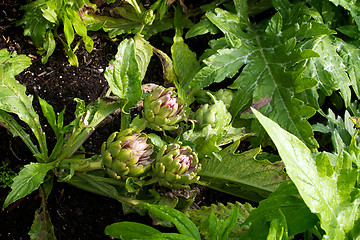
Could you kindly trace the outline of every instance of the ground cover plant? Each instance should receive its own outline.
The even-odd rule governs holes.
[[[104,221],[99,238],[144,239],[360,239],[359,208],[359,149],[358,145],[359,113],[359,36],[358,4],[346,1],[295,1],[281,0],[249,2],[245,0],[201,2],[194,6],[184,1],[159,0],[154,2],[129,0],[100,2],[39,0],[23,5],[24,15],[16,24],[23,26],[42,56],[41,64],[50,64],[56,40],[61,42],[70,63],[81,68],[81,63],[75,55],[81,41],[85,42],[83,65],[90,57],[89,52],[96,50],[95,42],[97,34],[102,34],[114,44],[114,52],[100,72],[107,86],[99,96],[86,100],[74,95],[73,113],[63,107],[55,109],[51,101],[30,90],[26,83],[21,84],[18,79],[31,65],[36,55],[27,56],[5,48],[0,50],[0,122],[14,138],[21,138],[32,159],[23,165],[14,178],[1,208],[5,211],[35,193],[41,198],[31,215],[33,219],[27,232],[31,239],[58,239],[60,230],[54,223],[49,203],[57,186],[67,184],[105,199],[113,199],[122,215],[150,216],[154,224],[175,228],[155,228],[148,222],[137,223],[136,219]],[[119,119],[93,147],[86,143],[106,124],[115,118]],[[205,191],[227,194],[228,199],[208,201]],[[191,43],[200,39],[209,45],[201,52],[192,48]],[[149,75],[155,60],[161,81]],[[161,44],[151,41],[158,36]],[[38,25],[34,24],[35,19],[43,21]],[[71,45],[76,37],[79,43]]]

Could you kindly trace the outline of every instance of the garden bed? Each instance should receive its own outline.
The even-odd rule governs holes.
[[[0,202],[4,208],[0,215],[0,239],[63,239],[182,239],[228,239],[232,240],[285,239],[357,239],[360,235],[360,153],[358,132],[360,128],[360,37],[359,6],[340,1],[236,0],[190,1],[106,0],[38,0],[30,4],[28,0],[0,0],[0,187]]]
[[[103,96],[109,88],[104,76],[104,72],[109,62],[117,52],[117,43],[112,41],[106,33],[96,32],[90,34],[95,43],[93,52],[89,54],[82,45],[77,52],[80,62],[79,67],[72,66],[68,63],[67,58],[60,45],[45,65],[41,63],[41,57],[37,54],[37,50],[31,43],[31,39],[23,36],[23,27],[14,25],[15,20],[21,19],[23,12],[18,9],[25,4],[25,0],[5,0],[0,2],[0,49],[7,49],[31,57],[32,63],[30,67],[17,76],[17,80],[26,86],[28,94],[33,95],[35,99],[41,97],[54,107],[55,112],[60,112],[66,107],[65,123],[69,123],[73,118],[76,104],[74,98],[81,98],[88,104]],[[146,216],[141,216],[134,214],[123,215],[121,204],[115,200],[87,192],[65,183],[56,183],[48,201],[48,206],[57,239],[108,239],[104,234],[105,227],[112,223],[122,221],[133,221],[146,223],[151,225],[151,219]],[[17,240],[29,238],[28,233],[34,218],[34,213],[42,202],[37,191],[13,204],[0,213],[0,238]],[[1,161],[7,162],[9,168],[17,172],[25,165],[35,160],[25,144],[19,138],[15,138],[4,128],[0,126],[0,139]],[[119,115],[114,114],[98,129],[94,132],[85,144],[86,151],[98,153],[102,144],[112,132],[118,130],[120,125]],[[235,197],[207,189],[199,186],[202,190],[196,202],[199,206],[219,202],[225,202],[239,199]],[[159,59],[153,58],[143,82],[163,83],[162,67]],[[10,187],[0,189],[0,202],[3,202],[10,191]],[[53,137],[51,144],[54,145],[56,140],[49,126],[45,124],[45,130],[48,135]],[[194,49],[200,50],[205,47],[201,39],[197,44],[194,40]],[[149,40],[155,46],[163,44],[162,40],[157,38]],[[34,109],[41,111],[37,102]],[[171,45],[165,46],[169,52]],[[45,119],[40,120],[45,123]]]

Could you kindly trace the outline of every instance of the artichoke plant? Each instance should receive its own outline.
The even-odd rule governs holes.
[[[121,132],[115,132],[110,135],[106,142],[104,142],[101,149],[102,161],[103,166],[109,175],[117,179],[131,177],[140,177],[146,174],[151,168],[151,164],[155,160],[150,157],[153,152],[153,146],[147,143],[148,139],[147,135],[143,133],[132,133],[133,129],[129,128]]]
[[[184,100],[177,95],[173,88],[166,88],[159,86],[144,99],[143,108],[143,117],[147,122],[149,127],[157,131],[168,130],[173,130],[178,128],[177,123],[181,121],[185,118],[185,113],[183,109],[184,105]]]
[[[154,178],[158,181],[159,185],[174,189],[189,188],[189,184],[193,183],[199,180],[200,177],[197,174],[201,167],[196,153],[188,146],[181,146],[181,143],[173,143],[175,144],[166,145],[162,147],[156,157],[152,173]]]

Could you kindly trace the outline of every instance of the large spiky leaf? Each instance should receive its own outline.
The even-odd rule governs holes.
[[[198,174],[200,177],[201,183],[211,188],[254,201],[259,201],[267,197],[271,193],[276,190],[280,183],[288,180],[286,173],[283,171],[283,167],[281,163],[272,164],[268,161],[258,161],[255,159],[260,150],[259,148],[252,149],[248,151],[239,154],[234,153],[241,141],[236,141],[236,142],[215,155],[202,160],[202,169]]]
[[[309,39],[320,39],[324,36],[336,33],[317,21],[310,18],[313,14],[302,4],[291,5],[287,0],[273,1],[275,6],[279,7],[279,11],[269,20],[260,24],[252,24],[246,14],[246,0],[237,0],[236,5],[238,13],[236,14],[220,9],[215,9],[215,13],[210,12],[206,14],[207,18],[223,32],[227,41],[227,46],[217,50],[216,53],[204,60],[205,66],[195,76],[190,85],[191,90],[205,87],[213,83],[222,81],[226,78],[231,78],[239,74],[231,86],[236,92],[230,108],[230,111],[234,117],[245,110],[246,105],[264,98],[271,98],[271,102],[266,108],[267,114],[281,125],[304,141],[313,151],[319,146],[313,136],[313,132],[307,119],[315,114],[315,109],[305,104],[303,99],[299,99],[296,94],[315,87],[317,84],[317,80],[304,75],[306,68],[302,67],[309,59],[315,59],[320,56],[312,47],[301,47],[302,42]],[[280,12],[281,8],[286,10]],[[347,91],[344,95],[348,96]]]

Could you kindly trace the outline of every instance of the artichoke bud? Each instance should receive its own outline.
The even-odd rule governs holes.
[[[117,179],[131,177],[140,177],[144,175],[149,171],[154,160],[150,157],[153,152],[153,146],[147,143],[148,139],[148,135],[141,133],[132,133],[134,129],[129,128],[121,132],[115,132],[109,136],[108,140],[103,143],[101,150],[102,159],[102,163],[104,168],[110,176]]]
[[[210,105],[206,104],[204,105],[195,112],[194,117],[194,118],[197,122],[197,127],[200,129],[204,128],[206,125],[210,125],[213,128],[223,128],[230,124],[231,118],[231,114],[227,111],[226,107],[223,102],[219,100],[218,102],[216,99],[215,104]]]
[[[179,142],[174,144],[166,145],[162,147],[156,157],[155,164],[153,165],[153,169],[152,173],[154,178],[158,180],[159,185],[167,187],[172,189],[185,188],[189,188],[189,184],[193,183],[199,180],[200,176],[197,176],[197,172],[200,170],[200,166],[198,158],[196,153],[188,146],[181,146]]]
[[[183,110],[184,104],[183,99],[179,98],[173,88],[166,88],[159,86],[144,99],[143,106],[143,116],[147,123],[149,127],[157,131],[169,130],[173,130],[178,128],[178,122],[182,121],[185,117],[185,111]]]
[[[155,15],[153,11],[153,10],[150,9],[150,10],[143,12],[141,18],[142,16],[142,23],[145,25],[152,25],[152,24],[155,19]]]
[[[228,109],[230,106],[231,102],[233,98],[233,92],[229,89],[228,89],[224,88],[226,89],[221,89],[214,93],[214,95],[217,100],[221,100],[225,105]]]

